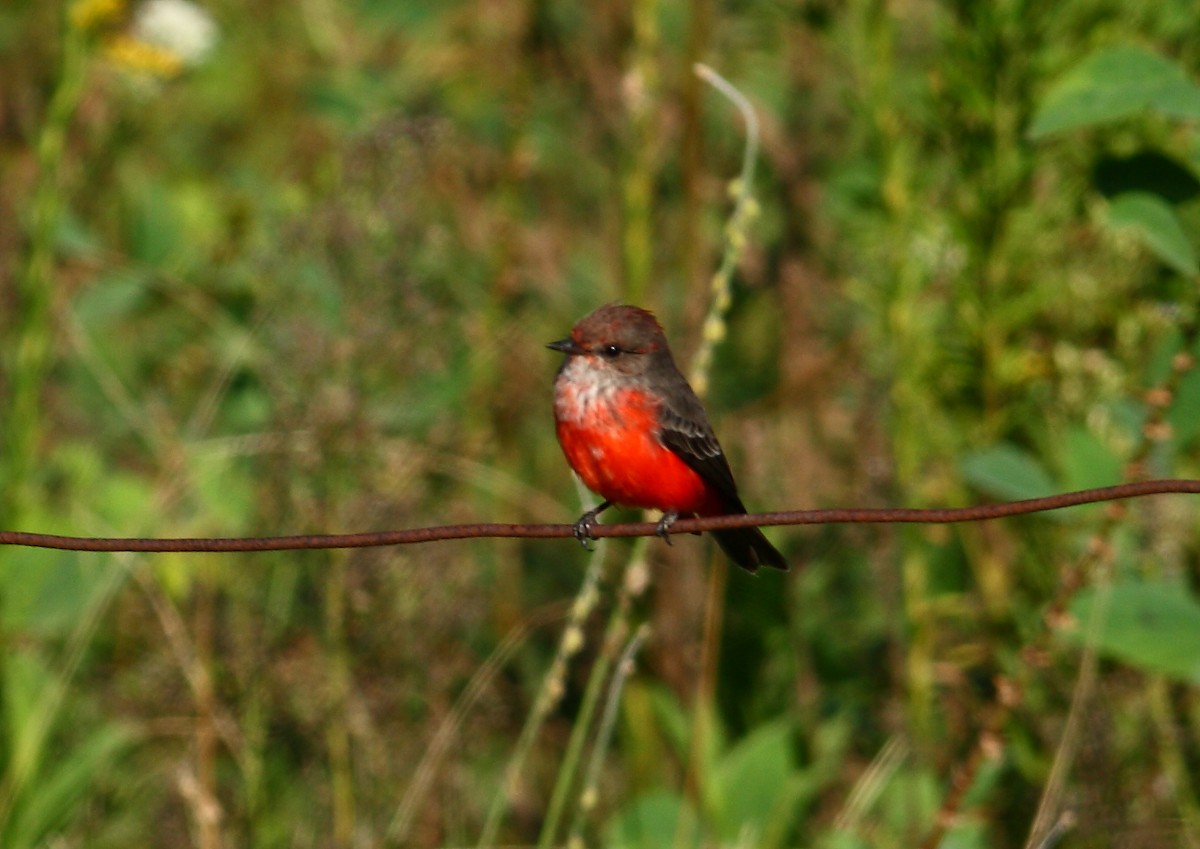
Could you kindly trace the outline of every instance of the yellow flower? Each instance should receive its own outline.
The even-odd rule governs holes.
[[[218,38],[217,27],[211,16],[201,7],[189,0],[146,0],[136,6],[128,32],[110,38],[104,46],[105,55],[113,64],[135,77],[152,80],[167,80],[175,78],[186,69],[199,65],[208,57]],[[79,0],[79,7],[87,5],[99,7],[103,2],[122,6],[125,0]]]
[[[71,25],[75,28],[81,30],[90,30],[95,29],[104,24],[117,19],[123,11],[125,6],[124,0],[77,0],[71,6],[68,13]]]
[[[169,50],[138,40],[127,35],[120,35],[111,39],[104,47],[108,59],[118,66],[130,72],[146,74],[157,78],[169,79],[179,74],[183,68],[183,64],[179,56]]]

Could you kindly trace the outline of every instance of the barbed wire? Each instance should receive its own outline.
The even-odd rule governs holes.
[[[365,533],[228,538],[210,537],[188,538],[128,538],[78,537],[18,531],[0,531],[0,545],[94,552],[250,552],[316,549],[340,549],[393,546],[462,539],[497,538],[573,538],[573,524],[530,524],[476,523]],[[1142,481],[1028,499],[958,508],[851,508],[790,511],[680,519],[670,527],[673,534],[748,527],[842,524],[947,524],[990,520],[1056,510],[1068,507],[1165,494],[1200,494],[1200,479],[1165,479]],[[656,534],[657,522],[592,525],[594,538],[651,536]]]

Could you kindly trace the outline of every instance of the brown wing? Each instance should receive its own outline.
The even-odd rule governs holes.
[[[746,509],[740,500],[732,472],[699,400],[685,383],[685,391],[674,393],[675,399],[666,403],[659,411],[659,424],[663,443],[704,479],[715,487],[725,501],[725,510],[731,513],[745,513]],[[774,548],[757,527],[714,532],[714,536],[720,546],[735,563],[753,574],[762,565],[784,571],[788,571],[788,565],[782,554]]]
[[[700,402],[688,386],[686,394],[664,404],[659,413],[659,424],[663,443],[706,481],[715,487],[727,502],[726,508],[732,511],[744,511],[737,492],[737,488],[731,469]]]

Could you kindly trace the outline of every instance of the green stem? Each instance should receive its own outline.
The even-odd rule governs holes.
[[[719,558],[711,562],[708,575],[702,640],[701,667],[695,695],[695,707],[692,714],[687,768],[685,775],[685,791],[695,801],[697,808],[703,810],[709,803],[710,780],[706,770],[706,757],[715,724],[716,694],[725,593],[729,567]],[[685,832],[677,831],[677,845]]]
[[[1159,760],[1173,790],[1174,800],[1185,833],[1193,839],[1200,837],[1200,808],[1184,754],[1187,747],[1186,742],[1176,725],[1171,706],[1167,681],[1160,675],[1149,677],[1147,690],[1151,719],[1158,736],[1158,745]]]
[[[659,40],[657,23],[658,7],[656,0],[635,0],[632,11],[633,39],[633,55],[626,88],[626,100],[630,118],[628,155],[621,184],[623,220],[622,225],[623,297],[631,303],[641,303],[645,300],[653,265],[652,215],[651,211],[655,177],[654,170],[656,126],[652,108],[658,88],[658,76],[656,64]]]
[[[620,645],[629,630],[633,596],[629,590],[630,581],[626,580],[631,569],[644,568],[645,539],[638,539],[625,571],[617,601],[608,622],[600,653],[591,671],[579,713],[560,767],[537,845],[541,849],[551,847],[561,821],[566,801],[574,784],[586,742],[592,729],[594,717]]]
[[[52,336],[51,312],[54,278],[54,251],[56,237],[64,205],[60,182],[68,129],[77,106],[84,83],[87,34],[64,20],[61,65],[58,83],[50,101],[36,147],[37,177],[32,199],[28,233],[29,251],[24,273],[18,277],[17,298],[18,307],[12,351],[7,368],[10,382],[6,416],[3,477],[0,481],[0,514],[12,521],[30,509],[35,490],[31,472],[36,467],[37,439],[43,431],[40,401],[48,366]]]
[[[580,804],[574,815],[567,846],[583,846],[583,829],[584,817],[594,809],[597,801],[600,772],[604,754],[608,749],[615,726],[615,722],[625,683],[633,670],[635,659],[649,633],[649,626],[643,623],[629,640],[616,666],[604,705],[604,709],[585,775]]]
[[[332,800],[331,834],[333,847],[348,847],[353,845],[355,825],[355,799],[348,717],[351,682],[351,674],[345,628],[347,568],[347,551],[331,552],[333,560],[327,574],[325,600],[325,661],[329,670],[330,700],[327,710],[331,720],[327,725],[325,739],[328,754]]]
[[[733,186],[735,205],[725,230],[725,245],[721,263],[711,282],[711,300],[708,314],[705,319],[701,345],[694,358],[690,380],[695,391],[702,397],[706,394],[715,345],[725,338],[727,317],[732,301],[732,277],[745,246],[749,225],[757,213],[752,190],[758,148],[759,130],[757,119],[750,101],[735,87],[710,67],[698,63],[694,69],[696,74],[730,100],[742,115],[746,129],[746,139],[740,176]]]
[[[532,748],[533,741],[545,720],[562,695],[567,666],[570,659],[583,646],[582,626],[593,609],[599,596],[598,585],[602,573],[603,549],[602,543],[592,558],[583,582],[577,595],[554,658],[543,680],[534,705],[521,731],[512,756],[505,770],[504,779],[494,795],[477,845],[482,848],[493,846],[507,806],[510,788],[515,782]],[[564,772],[573,769],[569,761],[565,759],[559,774],[560,782]]]
[[[36,698],[37,709],[29,711],[29,717],[16,732],[17,744],[10,754],[0,785],[0,837],[8,833],[14,814],[26,789],[37,777],[40,769],[52,755],[49,748],[50,736],[63,716],[67,700],[86,651],[93,643],[101,621],[109,612],[119,591],[130,577],[133,560],[131,555],[121,555],[105,578],[96,585],[79,621],[69,638],[61,663],[48,678]]]

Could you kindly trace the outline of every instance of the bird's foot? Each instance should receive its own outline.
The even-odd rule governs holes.
[[[596,520],[600,513],[612,505],[606,500],[596,507],[584,513],[576,522],[573,527],[573,534],[587,552],[593,550],[590,543],[596,539],[592,529],[597,524]]]
[[[677,511],[671,511],[664,514],[657,524],[655,533],[669,545],[673,544],[670,539],[669,530],[672,524],[678,519],[679,515]]]

